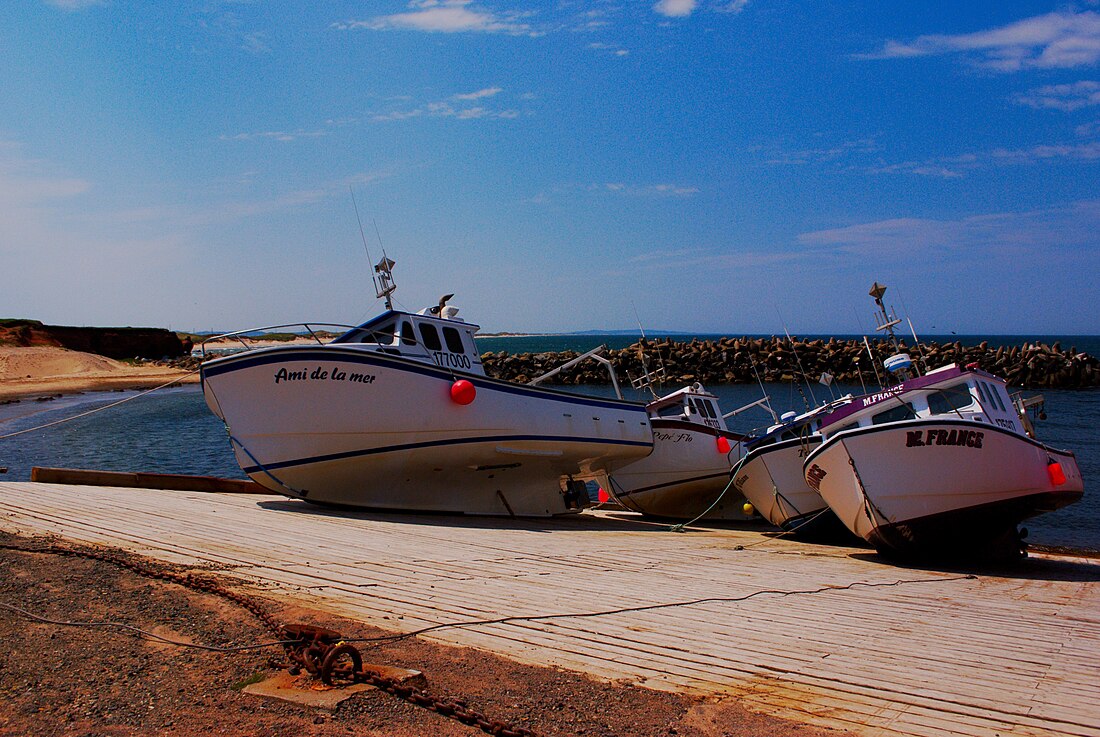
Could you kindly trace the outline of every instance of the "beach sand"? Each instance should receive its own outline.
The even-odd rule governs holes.
[[[117,389],[150,388],[178,379],[183,383],[194,383],[198,381],[198,374],[179,369],[154,365],[133,365],[93,354],[79,352],[57,347],[22,347],[0,346],[0,401],[34,396]]]

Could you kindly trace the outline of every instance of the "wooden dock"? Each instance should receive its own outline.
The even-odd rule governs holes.
[[[809,545],[772,537],[756,527],[694,529],[682,535],[623,513],[588,513],[567,519],[521,520],[333,512],[277,497],[0,481],[0,530],[28,535],[51,533],[76,541],[114,546],[171,562],[209,565],[275,599],[289,599],[391,630],[408,631],[435,624],[512,617],[529,618],[440,630],[424,636],[448,644],[484,649],[526,663],[554,666],[658,689],[735,698],[752,710],[865,735],[1100,735],[1100,566],[1068,558],[1032,558],[1013,568],[971,572],[895,567],[863,549]]]

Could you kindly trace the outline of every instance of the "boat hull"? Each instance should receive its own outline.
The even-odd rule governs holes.
[[[613,473],[608,482],[608,492],[623,507],[649,516],[672,519],[693,519],[706,512],[702,520],[744,520],[750,517],[743,512],[744,496],[729,486],[729,472],[740,453],[741,437],[736,434],[685,421],[652,419],[654,450],[650,455]],[[718,436],[725,438],[729,446],[729,451],[719,451]]]
[[[821,444],[820,436],[785,440],[753,449],[734,470],[734,486],[755,508],[759,513],[773,524],[799,537],[809,539],[843,539],[849,535],[819,494],[807,484],[803,472],[803,462],[808,455]]]
[[[513,384],[478,375],[452,371],[397,356],[331,345],[312,348],[271,348],[207,362],[202,369],[203,391],[209,407],[226,422],[239,464],[252,479],[277,493],[318,503],[381,509],[500,515],[544,516],[572,512],[585,503],[563,490],[563,479],[575,474],[614,470],[651,453],[651,425],[641,404],[572,395],[551,389]],[[451,388],[458,378],[470,382],[477,392],[472,402],[463,406],[452,399]]]
[[[1073,453],[1052,449],[1034,440],[980,421],[937,419],[880,425],[843,432],[829,439],[806,459],[804,467],[807,483],[815,487],[845,525],[884,553],[901,556],[936,557],[994,552],[999,542],[1014,539],[1017,525],[1026,518],[1070,504],[1083,496],[1083,481]],[[1049,462],[1057,462],[1065,476],[1064,482],[1056,486],[1048,469]]]

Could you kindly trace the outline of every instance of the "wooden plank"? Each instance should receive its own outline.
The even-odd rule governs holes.
[[[434,641],[485,649],[525,662],[557,665],[605,678],[633,680],[655,688],[741,698],[750,708],[871,735],[1100,735],[1100,683],[1095,666],[1100,654],[1100,568],[1038,560],[1019,578],[989,574],[963,581],[953,572],[895,569],[855,548],[819,548],[738,528],[705,528],[680,536],[617,514],[533,521],[332,512],[274,496],[245,498],[222,494],[166,493],[1,482],[0,529],[54,533],[179,562],[212,564],[260,595],[304,601],[311,606],[396,631],[517,614],[571,613],[661,604],[680,606],[601,616],[534,620],[440,630],[424,636]],[[732,599],[763,590],[808,591],[852,585],[811,594],[763,594],[739,601],[684,602],[716,596]]]
[[[228,479],[218,477],[142,472],[113,472],[109,471],[37,467],[31,469],[31,481],[56,484],[108,486],[118,488],[132,488],[192,491],[211,493],[244,493],[269,495],[270,491],[250,480]]]

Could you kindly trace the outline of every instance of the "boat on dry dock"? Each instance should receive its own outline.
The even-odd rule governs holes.
[[[1042,399],[1010,395],[1004,380],[973,365],[962,367],[952,364],[916,376],[909,355],[900,352],[885,361],[886,368],[899,376],[900,382],[881,391],[860,397],[820,418],[822,443],[804,459],[805,482],[819,493],[846,526],[884,553],[907,556],[939,556],[994,553],[1020,549],[1017,527],[1025,518],[1056,509],[1081,499],[1084,484],[1073,452],[1051,448],[1037,440],[1027,411]],[[880,329],[899,345],[892,328],[900,322],[881,302],[886,288],[875,283],[871,291],[879,311]]]
[[[578,395],[534,385],[502,381],[485,375],[474,340],[478,326],[460,319],[448,296],[418,314],[393,309],[392,261],[385,259],[375,267],[378,296],[386,298],[386,312],[325,342],[314,325],[302,326],[316,343],[259,348],[205,361],[200,369],[206,404],[225,423],[239,465],[253,480],[276,493],[317,503],[380,509],[499,515],[542,516],[575,512],[589,503],[582,483],[573,482],[575,476],[612,472],[651,453],[654,443],[650,419],[642,403]]]
[[[728,430],[716,396],[696,383],[653,400],[646,405],[653,431],[654,447],[653,453],[614,472],[600,482],[613,498],[624,507],[648,516],[675,519],[742,520],[749,518],[743,510],[744,496],[729,488],[731,467],[741,455],[744,436]]]
[[[785,531],[806,539],[850,539],[850,535],[815,489],[807,485],[803,471],[803,460],[823,442],[819,431],[821,417],[852,400],[850,395],[833,401],[802,414],[789,413],[763,433],[746,441],[747,452],[732,471],[734,488],[745,497],[762,516]]]

